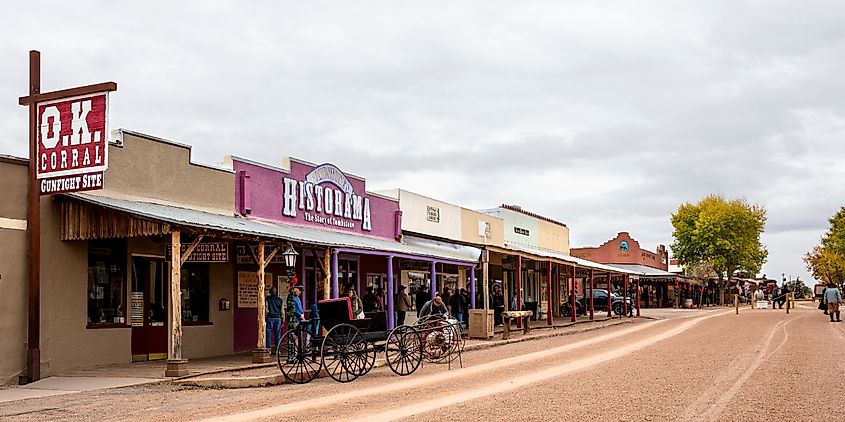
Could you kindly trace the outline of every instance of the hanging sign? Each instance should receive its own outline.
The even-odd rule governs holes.
[[[36,127],[37,145],[36,172],[39,183],[40,194],[45,195],[101,189],[103,185],[103,172],[108,168],[108,128],[107,124],[108,92],[94,94],[37,103],[37,120]]]

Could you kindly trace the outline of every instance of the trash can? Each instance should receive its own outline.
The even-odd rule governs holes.
[[[486,317],[484,309],[469,309],[469,334],[470,338],[481,338],[485,339],[493,337],[494,333],[493,325],[494,319],[494,312],[492,309],[488,310]]]

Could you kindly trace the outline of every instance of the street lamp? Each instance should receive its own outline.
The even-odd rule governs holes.
[[[296,270],[294,270],[296,261],[298,254],[290,244],[288,244],[287,248],[282,254],[284,258],[289,273]]]

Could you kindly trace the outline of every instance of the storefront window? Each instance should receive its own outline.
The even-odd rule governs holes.
[[[340,290],[345,291],[350,285],[357,286],[358,284],[358,264],[357,260],[349,259],[339,259],[338,263]],[[355,287],[359,290],[361,288]]]
[[[209,264],[193,263],[187,263],[182,266],[181,274],[182,312],[182,320],[190,322],[209,322]]]
[[[89,241],[88,252],[88,282],[87,295],[88,299],[87,312],[88,316],[87,321],[89,325],[118,324],[126,324],[126,293],[125,278],[126,244],[125,240]]]

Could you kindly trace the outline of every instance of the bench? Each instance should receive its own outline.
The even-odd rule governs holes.
[[[510,327],[511,321],[515,320],[522,319],[523,329],[523,334],[528,334],[530,331],[530,320],[533,313],[532,311],[506,311],[502,313],[502,318],[504,323],[503,340],[509,339],[510,335]]]

